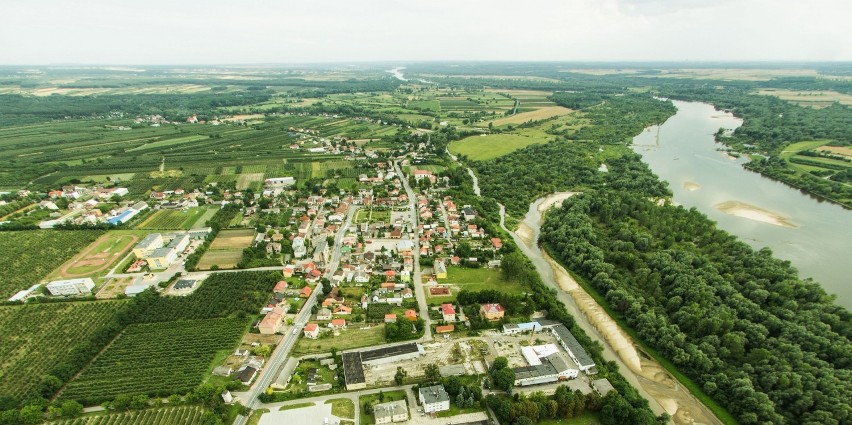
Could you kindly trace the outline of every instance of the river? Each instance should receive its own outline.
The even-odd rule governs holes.
[[[837,295],[837,303],[847,308],[852,307],[852,261],[849,261],[852,244],[852,213],[839,206],[812,198],[795,189],[742,168],[745,158],[735,158],[717,150],[723,146],[715,141],[714,134],[719,128],[734,129],[741,125],[741,120],[704,103],[673,101],[679,111],[662,125],[649,128],[633,139],[633,148],[662,180],[669,182],[674,202],[689,208],[694,207],[718,223],[720,227],[757,249],[769,247],[777,258],[790,261],[799,271],[802,278],[809,277],[820,283],[828,293]]]

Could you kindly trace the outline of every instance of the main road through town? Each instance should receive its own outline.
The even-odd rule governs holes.
[[[315,288],[295,319],[293,329],[288,331],[281,342],[272,353],[265,366],[261,371],[256,381],[248,392],[240,395],[245,397],[243,401],[245,406],[255,410],[259,404],[258,396],[267,389],[277,376],[287,357],[300,336],[300,330],[310,318],[312,309],[318,298],[319,288]],[[332,258],[326,270],[326,277],[330,278],[337,268],[341,257],[340,250],[343,238],[351,223],[353,215],[357,208],[353,206],[348,212],[346,220],[339,230],[336,236]],[[243,425],[249,420],[247,416],[239,415],[234,422],[235,425]]]
[[[416,195],[410,186],[406,177],[402,172],[397,161],[394,165],[396,171],[401,180],[409,198],[409,206],[411,215],[412,237],[414,245],[413,251],[414,263],[413,281],[415,290],[415,295],[418,302],[420,313],[420,317],[424,319],[425,329],[424,335],[421,341],[430,341],[433,339],[431,329],[431,322],[422,281],[422,277],[419,258],[419,246],[417,214],[417,210],[416,206],[417,200]]]

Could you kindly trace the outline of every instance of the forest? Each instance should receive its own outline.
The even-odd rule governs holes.
[[[842,424],[852,420],[852,411],[847,401],[852,399],[852,341],[850,313],[835,303],[816,282],[800,279],[789,263],[774,259],[768,249],[757,251],[716,227],[713,222],[699,212],[669,205],[661,207],[637,194],[621,191],[590,191],[567,200],[562,208],[549,213],[542,228],[542,241],[547,249],[570,269],[586,278],[597,292],[604,296],[612,310],[636,330],[642,339],[674,362],[680,370],[701,384],[704,391],[731,411],[742,424],[771,423]]]
[[[557,140],[546,144],[532,145],[490,161],[473,162],[472,166],[480,177],[480,186],[483,192],[503,203],[510,214],[520,216],[526,212],[531,202],[545,194],[561,190],[580,190],[605,184],[615,188],[640,192],[652,197],[663,197],[669,194],[666,184],[658,180],[641,161],[639,155],[624,147],[629,140],[647,126],[664,121],[676,111],[671,102],[657,100],[648,95],[609,96],[605,102],[583,110],[592,122],[592,126],[584,127],[572,136],[572,140]],[[553,100],[570,104],[569,96],[578,98],[577,102],[585,102],[585,95],[564,93]],[[604,161],[609,168],[610,173],[602,173],[597,170]],[[603,149],[602,145],[614,145],[609,150]]]

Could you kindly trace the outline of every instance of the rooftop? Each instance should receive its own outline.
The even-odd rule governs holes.
[[[423,399],[425,404],[440,403],[440,402],[449,401],[449,396],[442,385],[435,385],[428,387],[421,387],[419,391],[420,395]]]
[[[374,407],[374,414],[377,420],[381,418],[392,417],[403,412],[407,414],[408,410],[407,404],[405,400],[398,400],[389,402],[377,404]]]
[[[553,328],[557,335],[567,347],[581,366],[588,365],[594,365],[594,362],[582,346],[565,326],[560,324],[561,325],[554,326]]]

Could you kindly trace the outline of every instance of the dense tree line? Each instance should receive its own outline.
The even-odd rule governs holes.
[[[609,96],[604,103],[583,110],[592,124],[569,136],[572,140],[558,140],[544,144],[534,145],[491,160],[472,164],[480,178],[480,186],[483,193],[500,201],[512,215],[520,216],[524,214],[533,200],[545,194],[561,190],[579,190],[604,184],[623,189],[640,191],[651,197],[665,196],[669,193],[665,183],[658,180],[640,160],[639,155],[625,150],[619,151],[620,155],[605,155],[601,150],[601,143],[623,145],[648,125],[660,123],[676,112],[671,102],[657,100],[648,95]],[[608,174],[597,170],[604,160],[610,170]],[[567,92],[554,99],[566,100]]]
[[[757,251],[716,227],[709,219],[696,211],[668,205],[661,207],[644,197],[624,191],[594,191],[570,198],[561,209],[549,213],[542,228],[542,240],[557,259],[587,278],[596,291],[605,296],[610,307],[638,332],[643,340],[660,351],[745,424],[774,423],[841,424],[852,422],[852,372],[852,317],[813,281],[800,279],[789,263],[773,259],[768,249]]]

